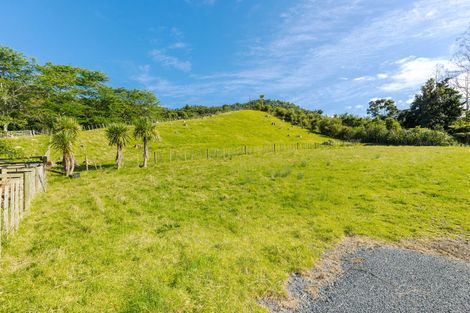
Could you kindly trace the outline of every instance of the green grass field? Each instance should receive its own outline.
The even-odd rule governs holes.
[[[320,143],[329,139],[325,136],[309,133],[304,129],[291,125],[263,112],[246,110],[246,111],[231,112],[194,120],[166,122],[158,124],[158,131],[160,135],[160,141],[151,142],[149,149],[152,155],[154,151],[159,153],[159,158],[168,159],[169,151],[181,157],[185,151],[189,159],[191,153],[206,153],[206,149],[214,150],[219,149],[240,149],[245,145],[257,147],[270,144],[288,144],[314,142]],[[90,161],[100,164],[112,164],[115,154],[115,149],[108,146],[106,137],[103,128],[89,131],[82,131],[80,135],[76,150],[76,157],[79,162],[83,162],[86,154]],[[46,152],[49,139],[45,134],[31,138],[20,138],[10,139],[11,145],[19,150],[24,156],[42,155]],[[134,166],[140,162],[142,157],[142,149],[133,147],[141,142],[133,139],[124,151],[127,165]],[[57,161],[61,159],[59,152],[52,151],[51,159]]]
[[[15,235],[8,240],[0,260],[0,312],[265,312],[256,299],[267,295],[282,296],[289,272],[311,267],[322,252],[345,236],[354,234],[392,241],[410,237],[470,237],[470,149],[458,147],[393,147],[351,146],[247,155],[228,159],[187,161],[156,164],[145,170],[136,166],[141,152],[128,148],[126,152],[131,160],[120,172],[111,168],[82,172],[81,179],[70,179],[54,174],[49,175],[49,190],[35,199],[32,210]],[[163,141],[155,146],[161,148],[223,146],[304,140],[321,141],[326,140],[280,122],[281,128],[270,125],[273,118],[254,112],[236,112],[207,119],[190,121],[187,129],[181,123],[161,124],[160,131]],[[115,149],[97,145],[102,131],[92,132],[86,144],[92,154],[111,164]],[[239,128],[228,128],[230,122]],[[24,150],[32,148],[23,142]]]

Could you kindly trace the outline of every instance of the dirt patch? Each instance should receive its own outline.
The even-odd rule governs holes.
[[[403,248],[412,250],[427,254],[443,256],[453,259],[462,260],[470,263],[470,240],[461,238],[452,239],[444,238],[435,238],[433,239],[409,239],[403,240],[397,244],[397,246]]]
[[[305,290],[313,297],[317,296],[321,288],[332,282],[343,272],[342,261],[345,256],[360,250],[374,249],[380,247],[386,247],[406,249],[429,255],[442,256],[456,260],[462,260],[466,262],[470,262],[470,240],[461,238],[452,239],[444,238],[422,239],[405,239],[399,242],[393,243],[375,240],[365,237],[355,236],[345,238],[333,248],[325,252],[312,269],[291,274],[287,283],[287,289],[289,292],[289,297],[284,299],[264,299],[260,302],[270,308],[272,312],[282,312],[297,307],[299,300],[299,290]],[[366,260],[358,257],[352,259],[352,263],[360,264]]]

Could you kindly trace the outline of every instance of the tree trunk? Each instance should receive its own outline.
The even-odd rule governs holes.
[[[68,177],[69,176],[70,168],[69,162],[69,157],[67,153],[64,153],[62,159],[65,175],[66,176]]]
[[[70,169],[69,176],[73,174],[74,173],[75,165],[75,159],[73,153],[71,153],[70,156]]]
[[[143,139],[144,150],[144,154],[143,157],[144,155],[143,167],[146,168],[148,163],[148,139],[149,138],[145,137]]]
[[[9,124],[8,123],[4,123],[3,126],[4,133],[5,132],[9,131],[8,130],[8,126]]]
[[[116,161],[117,170],[118,169],[120,169],[122,167],[124,159],[123,154],[123,150],[122,145],[117,145]]]

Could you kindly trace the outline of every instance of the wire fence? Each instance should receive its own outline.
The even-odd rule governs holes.
[[[0,131],[0,138],[6,138],[25,137],[33,137],[37,135],[48,134],[48,132],[44,130],[36,130],[32,129],[30,130],[25,130],[5,131]]]
[[[352,143],[327,141],[323,143],[295,143],[279,144],[277,143],[253,146],[246,145],[234,147],[216,148],[183,149],[163,149],[149,152],[150,163],[157,164],[169,162],[183,161],[200,160],[230,159],[237,156],[261,154],[274,153],[278,153],[286,151],[308,150],[331,147],[341,147],[354,145]]]

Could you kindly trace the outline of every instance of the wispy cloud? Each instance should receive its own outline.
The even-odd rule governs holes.
[[[434,77],[439,70],[439,66],[449,69],[453,69],[455,66],[452,62],[447,59],[437,58],[426,58],[408,57],[395,62],[399,67],[398,71],[391,76],[389,82],[388,82],[380,87],[382,90],[390,92],[413,89],[419,88],[424,82],[430,78]]]
[[[176,42],[172,44],[167,48],[172,49],[183,49],[187,48],[187,47],[186,43],[182,42],[183,41],[179,41],[177,42]]]
[[[192,64],[188,61],[184,61],[174,56],[169,55],[164,52],[164,51],[156,49],[155,49],[150,52],[152,59],[164,66],[169,67],[171,67],[182,71],[187,72],[191,71]]]
[[[385,79],[388,77],[388,74],[384,73],[380,73],[374,76],[360,76],[353,79],[353,81],[373,81]]]
[[[361,97],[367,100],[376,93],[398,91],[415,88],[430,75],[429,70],[435,63],[444,61],[444,56],[418,57],[399,64],[395,61],[411,54],[407,51],[419,45],[431,45],[442,40],[457,37],[470,23],[470,0],[421,0],[410,3],[403,1],[399,7],[384,2],[379,4],[374,0],[345,0],[331,1],[303,0],[280,15],[279,19],[262,41],[251,37],[246,47],[242,48],[239,70],[201,75],[192,75],[192,81],[186,84],[174,84],[162,78],[155,77],[147,86],[171,97],[189,97],[197,93],[201,98],[226,99],[239,99],[260,94],[282,98],[308,107],[319,103],[326,110],[334,111],[330,103],[347,101]],[[187,72],[191,70],[191,63],[166,54],[159,50],[154,50],[153,57],[160,63]],[[356,77],[351,79],[338,79],[341,77]]]
[[[205,6],[211,6],[215,4],[217,0],[185,0],[186,3],[194,5]]]

